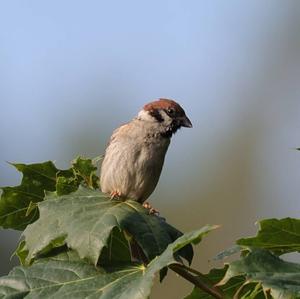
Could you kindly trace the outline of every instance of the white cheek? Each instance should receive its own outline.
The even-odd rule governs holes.
[[[153,122],[157,122],[157,121],[154,117],[150,115],[148,111],[142,110],[138,113],[138,118],[145,121]],[[168,125],[172,123],[172,118],[163,110],[159,110],[159,112],[163,120],[163,124],[164,124]]]
[[[162,119],[163,117],[164,123],[164,124],[168,125],[172,123],[172,118],[163,110],[161,110],[160,112]]]
[[[141,110],[138,114],[138,118],[142,120],[149,121],[153,122],[154,120],[154,118],[147,112],[149,111]]]

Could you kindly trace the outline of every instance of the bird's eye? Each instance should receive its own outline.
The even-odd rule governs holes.
[[[169,115],[174,115],[175,114],[175,110],[173,108],[169,108],[168,107],[167,112]]]

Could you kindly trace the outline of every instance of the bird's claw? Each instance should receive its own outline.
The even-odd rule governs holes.
[[[121,197],[121,193],[120,192],[116,190],[117,191],[112,191],[110,194],[110,198],[111,200],[115,199],[119,199]]]
[[[152,207],[149,203],[150,202],[144,202],[143,205],[143,207],[149,210],[149,214],[159,216],[159,214],[160,214],[158,210]]]

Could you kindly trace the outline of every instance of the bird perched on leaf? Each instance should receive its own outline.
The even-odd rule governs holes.
[[[129,122],[121,126],[114,131],[107,146],[101,168],[100,183],[102,192],[110,194],[112,198],[117,198],[124,199],[129,198],[137,201],[148,208],[152,207],[144,201],[149,197],[154,190],[158,182],[163,165],[165,156],[172,136],[179,128],[184,127],[192,128],[192,124],[180,105],[174,101],[169,99],[160,99],[146,104],[136,117]]]

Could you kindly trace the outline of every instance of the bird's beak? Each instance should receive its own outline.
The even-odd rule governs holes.
[[[185,116],[181,118],[180,121],[180,125],[184,127],[191,128],[192,128],[192,124],[188,117],[186,116]]]

